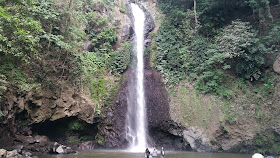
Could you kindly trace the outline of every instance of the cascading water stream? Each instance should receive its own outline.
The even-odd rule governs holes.
[[[128,111],[126,123],[127,131],[126,130],[128,140],[130,141],[130,151],[137,152],[143,152],[147,146],[146,137],[147,137],[146,130],[147,125],[146,124],[146,110],[144,90],[144,59],[143,55],[144,51],[144,28],[145,16],[144,12],[140,9],[138,5],[132,3],[131,6],[134,19],[135,41],[135,51],[137,62],[135,69],[135,74],[130,84],[128,102]]]

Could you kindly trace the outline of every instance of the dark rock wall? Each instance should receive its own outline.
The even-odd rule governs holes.
[[[176,124],[171,120],[169,112],[169,95],[162,81],[161,74],[157,71],[153,69],[149,66],[148,59],[149,58],[145,57],[144,80],[145,95],[147,111],[148,133],[149,136],[148,141],[149,145],[153,146],[160,147],[164,144],[167,148],[174,149],[184,149],[186,148],[183,142],[182,133],[182,127]],[[128,141],[126,137],[126,119],[128,106],[127,99],[132,96],[128,90],[132,88],[128,86],[133,84],[135,79],[134,77],[135,69],[133,69],[133,60],[130,68],[123,77],[123,82],[121,87],[118,93],[116,102],[110,107],[105,110],[107,114],[106,115],[100,125],[99,132],[100,140],[104,140],[105,142],[99,141],[101,146],[111,148],[124,148],[128,147]],[[144,6],[136,2],[140,7],[144,11],[146,16],[145,25],[145,37],[147,38],[149,32],[153,31],[155,26],[154,21],[150,13],[146,10]],[[131,21],[134,21],[131,11],[130,3],[135,1],[132,0],[126,3],[126,7],[128,15]],[[176,130],[181,131],[180,135]],[[174,128],[176,132],[173,132]]]
[[[152,146],[160,147],[163,145],[168,149],[175,149],[180,150],[187,149],[183,142],[182,133],[183,127],[181,127],[175,123],[170,119],[169,110],[169,98],[168,93],[161,79],[160,73],[150,68],[149,63],[145,60],[144,80],[145,88],[145,95],[147,111],[148,129],[149,136],[148,141],[149,145]],[[127,103],[127,99],[129,95],[128,87],[129,83],[133,78],[133,69],[131,69],[126,72],[122,86],[118,93],[116,102],[112,106],[111,108],[107,108],[107,113],[105,119],[101,124],[99,134],[103,137],[105,141],[102,147],[115,148],[124,148],[128,147],[128,142],[126,138],[126,126]],[[177,132],[181,130],[181,134]],[[176,132],[172,132],[174,129]]]

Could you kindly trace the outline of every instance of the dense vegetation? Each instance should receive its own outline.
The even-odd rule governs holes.
[[[185,116],[181,120],[182,124],[195,125],[207,130],[213,121],[221,122],[221,127],[227,133],[227,125],[237,125],[244,120],[257,120],[260,125],[259,133],[266,133],[278,120],[277,116],[279,112],[277,105],[271,103],[276,99],[278,91],[275,87],[278,81],[276,73],[273,72],[272,66],[279,49],[279,1],[258,0],[242,1],[237,0],[231,1],[215,1],[207,0],[197,1],[185,0],[175,1],[160,0],[159,3],[160,8],[165,17],[162,22],[159,32],[155,37],[150,49],[151,65],[162,72],[164,76],[165,82],[169,87],[169,91],[176,105],[180,110],[181,116]],[[260,134],[256,139],[258,146],[251,149],[260,152],[277,152],[274,147],[279,145],[277,142],[267,146],[267,141],[273,142],[276,136],[269,132],[266,134]],[[220,109],[222,113],[220,117],[212,117],[211,113]],[[196,95],[186,85],[193,84],[196,91]],[[205,93],[219,96],[204,99]]]
[[[159,6],[161,11],[164,15],[161,21],[160,28],[153,41],[149,49],[151,66],[162,72],[172,100],[171,104],[179,113],[178,119],[180,119],[180,123],[198,127],[207,131],[211,130],[211,125],[220,124],[220,128],[226,133],[228,127],[232,126],[239,128],[246,120],[251,122],[255,121],[258,127],[254,130],[259,133],[252,144],[258,144],[253,147],[244,147],[243,153],[248,149],[260,152],[265,152],[276,153],[280,145],[279,143],[268,144],[267,142],[274,142],[278,137],[271,132],[271,128],[279,121],[279,109],[277,99],[279,91],[277,87],[279,80],[279,76],[272,70],[272,65],[276,57],[279,53],[279,46],[280,39],[279,28],[280,20],[279,15],[280,5],[279,1],[267,0],[202,0],[198,1],[194,0],[159,0]],[[213,116],[214,111],[216,115],[219,111],[222,113],[218,116]]]
[[[198,1],[194,13],[193,1],[187,0],[174,1],[160,0],[159,3],[162,13],[167,16],[163,21],[151,49],[151,65],[155,67],[165,75],[165,82],[172,85],[177,83],[182,79],[188,79],[195,82],[196,89],[207,93],[212,92],[219,94],[223,91],[228,75],[234,76],[240,78],[256,83],[266,76],[267,67],[271,67],[272,62],[268,56],[275,56],[279,47],[279,20],[276,14],[273,18],[270,7],[274,7],[279,2],[261,1],[252,0],[248,1],[212,1],[210,0]],[[254,17],[254,20],[249,21],[247,20]]]
[[[90,92],[93,99],[101,105],[108,104],[111,95],[117,90],[117,86],[120,78],[120,74],[126,69],[130,60],[130,55],[132,47],[129,42],[121,43],[121,49],[112,48],[117,41],[117,36],[116,27],[118,24],[112,17],[112,10],[114,5],[118,5],[113,1],[101,1],[95,0],[69,1],[61,2],[53,0],[17,0],[13,1],[0,1],[0,61],[1,65],[0,70],[0,96],[8,89],[18,93],[44,89],[48,89],[62,91],[65,85],[71,85],[76,92],[82,89]],[[109,10],[105,17],[101,11],[104,8]],[[88,48],[84,48],[84,41],[89,41]],[[93,6],[98,6],[99,10],[93,10]]]
[[[171,96],[179,100],[183,119],[191,125],[202,126],[207,129],[211,124],[211,114],[220,108],[222,113],[220,118],[215,116],[214,121],[221,122],[221,127],[226,133],[227,125],[238,124],[241,119],[256,119],[265,132],[259,132],[255,141],[259,148],[253,148],[259,152],[268,151],[272,153],[279,149],[280,145],[272,131],[265,127],[280,123],[279,117],[280,109],[273,103],[279,92],[275,86],[280,79],[272,69],[272,64],[279,53],[280,45],[280,1],[274,0],[158,0],[158,5],[163,15],[159,31],[155,34],[150,34],[154,38],[150,47],[145,51],[149,53],[150,65],[162,73]],[[50,90],[54,93],[58,93],[69,87],[74,91],[82,91],[88,93],[97,106],[96,115],[101,114],[100,106],[109,105],[119,87],[121,75],[125,72],[131,60],[132,44],[128,41],[116,45],[118,39],[117,30],[119,23],[112,14],[115,5],[119,5],[113,0],[81,0],[77,1],[69,0],[65,1],[51,0],[8,0],[0,2],[0,103],[3,95],[8,92],[16,94],[27,93],[31,91],[40,92]],[[84,122],[74,121],[65,126],[69,131],[78,133],[87,128]],[[201,98],[209,94],[213,97],[206,101]],[[186,88],[185,84],[193,86],[195,90]],[[125,8],[121,4],[120,12],[125,13]],[[99,138],[98,143],[102,144],[103,140]],[[0,105],[0,118],[2,114]],[[185,105],[189,103],[189,108]]]

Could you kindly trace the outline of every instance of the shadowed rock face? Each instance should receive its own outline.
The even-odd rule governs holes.
[[[150,136],[148,139],[148,143],[152,146],[156,146],[159,147],[164,144],[166,148],[173,149],[184,149],[182,133],[181,127],[177,125],[170,119],[169,110],[169,98],[168,93],[162,81],[160,73],[150,68],[148,61],[148,59],[145,59],[144,80],[145,95],[147,111],[148,132]],[[128,70],[124,76],[122,85],[118,93],[116,101],[110,108],[106,108],[107,113],[104,120],[100,123],[99,133],[100,137],[106,141],[101,146],[112,148],[126,148],[128,145],[128,141],[126,138],[126,123],[127,105],[128,107],[127,99],[130,95],[129,89],[130,89],[129,85],[135,80],[134,75],[134,70],[132,65],[132,68]],[[143,5],[137,3],[144,11],[146,16],[145,25],[145,37],[154,29],[155,25],[152,17],[150,13],[145,9]],[[131,11],[130,2],[136,3],[132,0],[126,4],[127,12],[131,20],[134,21]],[[179,130],[174,132],[174,130]],[[170,132],[173,132],[171,135]]]
[[[30,92],[28,93],[15,93],[7,92],[3,99],[3,103],[1,107],[3,112],[3,116],[1,120],[0,131],[0,147],[14,146],[14,139],[16,134],[31,135],[33,134],[30,125],[37,123],[45,122],[47,120],[54,121],[62,118],[74,116],[88,123],[93,123],[94,119],[95,105],[91,100],[90,97],[81,92],[75,92],[72,90],[66,90],[57,93],[50,91],[46,91],[39,93]]]
[[[163,145],[168,149],[175,149],[180,150],[187,149],[183,142],[182,131],[183,133],[183,128],[176,124],[170,119],[169,110],[169,98],[167,90],[166,91],[165,86],[161,81],[161,77],[160,73],[150,68],[146,59],[145,61],[145,65],[144,77],[146,105],[147,109],[148,131],[149,135],[148,142],[151,146],[161,147],[159,146]],[[122,86],[118,93],[116,102],[111,108],[107,108],[107,113],[106,118],[101,124],[99,134],[105,139],[104,147],[115,148],[124,148],[128,147],[128,142],[126,138],[126,129],[125,125],[127,109],[127,99],[129,95],[128,86],[130,81],[133,80],[133,70],[131,69],[126,72],[126,77],[123,82]]]
[[[36,93],[30,92],[27,94],[13,94],[8,92],[5,96],[4,101],[5,104],[2,109],[4,117],[8,119],[10,118],[14,118],[14,115],[19,114],[25,111],[28,113],[30,123],[35,123],[44,122],[45,120],[49,120],[53,121],[61,118],[75,116],[89,123],[93,123],[94,114],[95,108],[95,104],[91,101],[90,97],[82,93],[76,92],[72,90],[65,90],[58,94],[54,94],[50,91],[45,91],[41,93]],[[6,120],[8,122],[12,120]]]

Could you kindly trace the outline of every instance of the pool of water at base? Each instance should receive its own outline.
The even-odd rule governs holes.
[[[144,152],[142,153],[135,153],[119,150],[93,150],[91,151],[81,151],[74,154],[69,154],[65,155],[61,154],[55,155],[40,155],[37,157],[42,158],[144,158]],[[250,158],[253,156],[249,154],[241,154],[221,153],[201,153],[191,152],[171,151],[166,151],[166,154],[164,158]],[[157,158],[161,158],[158,154]]]

